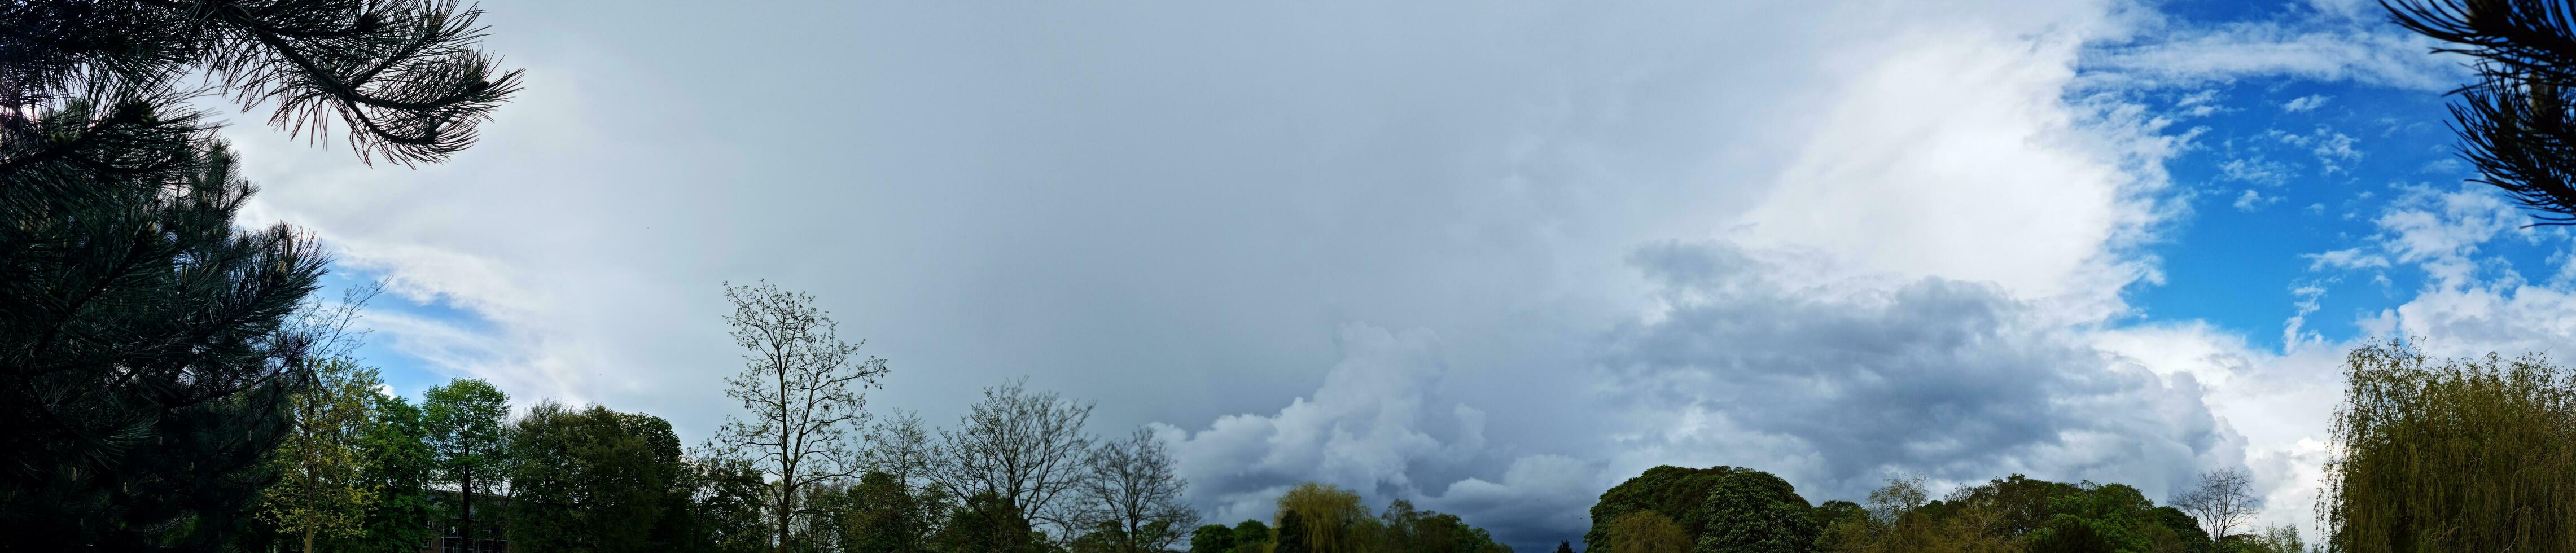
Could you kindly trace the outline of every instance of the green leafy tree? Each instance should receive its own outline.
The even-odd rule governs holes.
[[[871,472],[862,476],[857,484],[845,491],[846,504],[835,510],[843,533],[838,540],[850,553],[916,553],[927,551],[933,537],[931,522],[923,518],[922,497],[892,474],[880,472]]]
[[[718,456],[703,456],[690,465],[690,501],[683,526],[688,546],[677,549],[721,553],[751,553],[771,550],[771,529],[767,524],[765,511],[771,489],[759,468],[749,460]]]
[[[375,370],[339,357],[321,361],[313,372],[315,382],[289,397],[293,421],[285,438],[280,442],[276,460],[281,480],[262,494],[259,515],[283,532],[301,539],[298,551],[314,552],[317,538],[334,539],[355,536],[380,490],[363,478],[363,444],[375,422],[373,404],[382,383]]]
[[[1591,512],[1594,526],[1586,535],[1587,548],[1603,547],[1609,544],[1609,525],[1627,513],[1646,509],[1665,515],[1693,539],[1695,551],[1710,552],[1759,551],[1806,551],[1816,543],[1819,530],[1812,514],[1813,507],[1781,478],[1757,470],[1719,466],[1701,470],[1660,465],[1603,493]]]
[[[2347,390],[2329,428],[2334,456],[2326,466],[2326,482],[2317,505],[2328,550],[2355,553],[2407,551],[2576,551],[2576,376],[2536,355],[2508,360],[2497,355],[2462,359],[2432,359],[2403,341],[2355,348],[2347,357]]]
[[[616,412],[597,406],[575,410],[547,400],[531,408],[509,434],[512,443],[508,449],[517,460],[507,467],[512,497],[507,506],[511,549],[531,553],[577,552],[588,553],[664,551],[674,544],[657,543],[655,526],[662,522],[682,469],[678,441],[664,420],[646,415]]]
[[[1700,508],[1705,525],[1698,535],[1696,551],[1703,553],[1800,553],[1810,550],[1819,531],[1811,516],[1813,507],[1784,480],[1765,472],[1745,470],[1731,475],[1711,487]]]
[[[883,359],[856,357],[862,343],[849,343],[838,337],[837,322],[816,306],[812,295],[786,291],[764,281],[756,285],[726,286],[725,296],[736,310],[725,318],[735,343],[745,350],[743,371],[726,379],[725,395],[740,402],[748,417],[728,415],[710,445],[724,455],[751,459],[773,480],[776,491],[769,496],[775,550],[786,551],[802,508],[799,494],[813,484],[856,477],[865,467],[853,445],[852,434],[867,422],[864,391],[889,372]]]
[[[1408,500],[1395,500],[1380,514],[1375,546],[1363,550],[1390,553],[1508,553],[1510,548],[1495,542],[1486,530],[1469,525],[1455,515],[1415,509]]]
[[[1223,524],[1205,524],[1193,530],[1190,537],[1190,545],[1188,551],[1192,553],[1227,553],[1233,551],[1235,546],[1233,530]]]
[[[254,189],[237,175],[235,158],[187,101],[208,91],[276,110],[272,123],[319,136],[337,119],[360,155],[405,163],[440,160],[472,143],[475,124],[517,87],[517,73],[494,75],[490,57],[470,47],[481,34],[473,12],[452,3],[336,0],[299,2],[30,0],[0,6],[0,28],[10,29],[0,64],[0,353],[0,459],[0,511],[37,532],[18,533],[11,544],[40,550],[220,547],[258,511],[253,504],[275,476],[270,457],[289,429],[288,404],[313,360],[331,357],[286,322],[322,274],[325,258],[313,243],[283,226],[238,230],[235,215]],[[208,75],[211,88],[180,82],[187,75]]]
[[[1642,509],[1623,513],[1609,525],[1606,553],[1684,553],[1694,548],[1693,540],[1687,532],[1669,518],[1652,509]]]
[[[1266,553],[1276,539],[1272,527],[1258,520],[1246,520],[1234,526],[1234,551],[1241,553]]]
[[[431,449],[434,469],[440,480],[456,484],[458,500],[452,508],[458,522],[459,535],[464,536],[470,549],[479,551],[484,534],[477,532],[477,497],[497,493],[506,482],[505,464],[508,446],[506,420],[509,411],[507,394],[481,379],[455,379],[444,385],[432,388],[425,392],[423,422]]]
[[[1561,541],[1558,547],[1555,549],[1555,553],[1574,553],[1574,552],[1569,543],[1571,542]]]
[[[434,515],[430,486],[432,479],[433,461],[419,409],[400,396],[377,395],[374,399],[375,422],[362,439],[361,478],[377,491],[364,516],[363,529],[355,538],[343,541],[347,550],[368,553],[416,553],[421,545],[436,536],[430,524]]]

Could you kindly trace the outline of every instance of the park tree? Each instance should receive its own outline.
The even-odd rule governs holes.
[[[364,514],[361,530],[354,538],[342,541],[347,550],[362,553],[416,553],[420,545],[436,536],[432,528],[433,504],[430,485],[434,466],[420,409],[401,396],[381,395],[373,396],[374,420],[361,440],[361,478],[376,491]]]
[[[479,550],[484,535],[494,529],[483,527],[484,533],[478,533],[478,497],[498,493],[506,483],[508,395],[484,380],[459,378],[428,390],[424,393],[423,424],[432,455],[434,471],[440,481],[454,484],[458,498],[451,510],[469,549]]]
[[[1187,552],[1192,553],[1227,553],[1235,548],[1233,529],[1221,524],[1205,524],[1191,531]]]
[[[1239,523],[1234,527],[1233,550],[1242,553],[1262,553],[1268,551],[1268,547],[1275,542],[1276,536],[1272,528],[1267,524],[1259,520],[1248,519]]]
[[[1278,528],[1276,540],[1270,550],[1271,553],[1316,553],[1317,549],[1311,541],[1314,534],[1305,523],[1301,514],[1297,511],[1282,509],[1278,516]]]
[[[856,484],[843,491],[843,507],[833,510],[838,521],[835,525],[842,533],[837,539],[844,550],[853,553],[920,553],[929,550],[934,534],[920,495],[891,473],[873,471],[863,475]]]
[[[1030,391],[1024,377],[982,389],[983,400],[971,406],[955,430],[941,430],[935,456],[938,461],[927,477],[946,496],[956,498],[984,497],[1001,505],[972,511],[987,513],[1009,512],[1025,518],[1013,527],[1041,528],[1044,524],[1066,533],[1077,531],[1076,519],[1081,512],[1073,500],[1090,472],[1087,464],[1094,440],[1084,429],[1093,405],[1068,399],[1054,392]]]
[[[1376,542],[1362,550],[1390,553],[1509,553],[1510,548],[1495,542],[1486,530],[1472,526],[1456,515],[1417,509],[1407,500],[1392,500],[1376,521],[1378,527],[1373,536],[1361,536]]]
[[[755,285],[726,285],[725,296],[735,310],[725,318],[735,344],[745,350],[743,371],[726,379],[725,395],[740,402],[747,416],[728,415],[715,434],[710,447],[724,455],[751,459],[775,483],[768,507],[776,551],[787,550],[800,512],[799,492],[817,483],[852,478],[864,470],[851,442],[866,422],[864,391],[889,372],[884,359],[857,356],[863,342],[851,343],[839,338],[837,321],[815,306],[811,294],[787,291],[764,281]]]
[[[647,415],[618,412],[595,406],[576,410],[548,400],[534,406],[514,423],[509,450],[516,460],[507,467],[511,493],[506,519],[512,550],[533,553],[577,552],[585,553],[669,551],[675,544],[657,543],[657,525],[663,522],[683,472],[679,441],[665,420]]]
[[[1125,553],[1160,551],[1183,537],[1183,531],[1198,522],[1198,514],[1184,500],[1185,485],[1166,446],[1150,429],[1138,428],[1127,439],[1107,441],[1094,448],[1087,461],[1090,475],[1079,483],[1079,499],[1090,513],[1083,518],[1116,533],[1108,538],[1114,551]]]
[[[2576,376],[2536,355],[2510,359],[2495,355],[2458,359],[2433,359],[2403,341],[2363,346],[2347,354],[2347,389],[2329,427],[2333,456],[2326,465],[2326,481],[2316,505],[2327,550],[2354,553],[2414,551],[2576,551],[2576,462]]]
[[[1689,534],[1667,517],[1651,509],[1640,509],[1624,513],[1608,525],[1606,553],[1688,553],[1694,545],[1694,541]]]
[[[701,454],[689,464],[689,501],[686,516],[680,525],[686,546],[673,549],[719,553],[753,553],[772,550],[773,528],[765,521],[771,487],[764,479],[764,473],[755,462],[747,459]]]
[[[275,456],[280,481],[261,494],[259,517],[300,541],[298,551],[314,552],[317,539],[332,540],[356,536],[364,527],[364,518],[382,491],[364,478],[364,448],[376,422],[374,411],[381,380],[373,368],[360,366],[344,357],[322,360],[311,373],[312,381],[290,397],[291,425]]]
[[[1812,515],[1813,507],[1784,480],[1765,472],[1747,470],[1730,475],[1710,488],[1700,507],[1705,526],[1697,537],[1696,551],[1703,553],[1802,553],[1811,549],[1819,532]]]
[[[328,1],[280,2],[186,2],[30,0],[0,6],[6,54],[0,56],[0,429],[0,459],[0,508],[14,523],[47,531],[17,533],[11,545],[40,550],[220,547],[257,512],[255,501],[276,476],[270,457],[290,429],[289,403],[317,359],[316,340],[287,324],[322,274],[326,258],[309,238],[282,226],[236,228],[236,214],[255,189],[237,174],[237,160],[190,101],[209,93],[276,110],[271,122],[319,138],[336,120],[361,157],[407,163],[441,160],[472,143],[476,123],[518,87],[517,73],[495,74],[490,56],[471,48],[483,29],[456,3]]]
[[[1333,485],[1305,481],[1293,487],[1277,500],[1279,537],[1277,543],[1284,552],[1293,534],[1299,544],[1311,553],[1346,553],[1366,550],[1368,541],[1365,526],[1374,521],[1356,493]],[[1298,523],[1297,531],[1291,532],[1289,524],[1292,518]]]
[[[2172,505],[2197,518],[2203,531],[2214,539],[2223,540],[2240,529],[2249,529],[2253,518],[2259,513],[2259,500],[2252,488],[2249,475],[2241,469],[2231,468],[2204,472],[2197,478],[2195,485],[2172,497]]]
[[[1594,527],[1585,536],[1588,548],[1605,547],[1609,542],[1609,525],[1630,511],[1652,510],[1669,518],[1695,541],[1694,551],[1710,552],[1763,551],[1805,551],[1814,546],[1818,532],[1811,505],[1786,482],[1764,471],[1722,466],[1703,469],[1658,466],[1603,493],[1591,512]]]

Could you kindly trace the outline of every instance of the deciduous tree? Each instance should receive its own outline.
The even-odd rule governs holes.
[[[983,400],[971,406],[956,429],[941,431],[935,457],[939,462],[927,476],[947,496],[961,498],[988,496],[1000,506],[974,510],[980,513],[1010,512],[1025,518],[1020,525],[1036,529],[1043,524],[1067,535],[1077,530],[1078,511],[1072,501],[1088,471],[1087,462],[1093,441],[1084,428],[1093,406],[1065,398],[1056,393],[1027,390],[1025,377],[983,389]]]
[[[2241,528],[2247,528],[2254,516],[2259,513],[2259,499],[2252,490],[2249,475],[2242,470],[2230,468],[2205,472],[2200,475],[2193,486],[2174,497],[2172,503],[2198,520],[2203,530],[2214,539],[2223,540]]]
[[[455,483],[459,500],[452,508],[469,550],[479,551],[485,534],[478,533],[477,497],[502,491],[507,478],[503,470],[507,456],[506,418],[509,412],[507,394],[481,379],[454,379],[447,384],[429,389],[424,395],[423,422],[431,449],[434,470],[441,481]]]
[[[837,322],[819,308],[810,294],[783,290],[765,281],[755,285],[726,286],[725,295],[735,312],[725,317],[736,345],[745,350],[743,371],[726,379],[725,395],[739,401],[747,415],[729,415],[712,440],[712,448],[726,455],[751,459],[774,481],[769,508],[775,539],[773,548],[783,552],[788,546],[800,511],[799,492],[815,483],[854,477],[863,470],[851,438],[866,422],[864,391],[889,371],[883,359],[856,355],[862,343],[849,343],[839,338]]]
[[[320,361],[305,389],[289,397],[293,421],[278,450],[276,460],[281,480],[262,494],[259,516],[300,541],[299,551],[314,552],[317,538],[326,540],[354,536],[362,529],[365,517],[381,490],[362,477],[365,463],[364,445],[377,420],[373,417],[381,381],[374,369],[357,365],[344,357]]]
[[[1092,451],[1087,462],[1090,474],[1080,484],[1080,499],[1090,514],[1084,518],[1117,533],[1108,538],[1113,550],[1123,553],[1158,551],[1181,539],[1183,530],[1197,523],[1198,515],[1183,499],[1187,484],[1181,479],[1165,444],[1149,429],[1138,428],[1125,439],[1104,442]]]

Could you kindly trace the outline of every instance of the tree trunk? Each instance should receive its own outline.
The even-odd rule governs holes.
[[[303,533],[303,546],[300,553],[313,553],[314,531],[308,527]]]
[[[464,541],[464,549],[466,553],[481,553],[474,535],[473,496],[473,474],[471,470],[465,471],[461,479],[460,493],[463,521],[460,527],[460,532]]]

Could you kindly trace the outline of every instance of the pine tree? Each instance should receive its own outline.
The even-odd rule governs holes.
[[[0,515],[13,547],[46,551],[222,548],[248,522],[256,496],[277,477],[269,461],[291,420],[286,405],[332,340],[290,322],[326,264],[310,240],[282,227],[238,230],[234,218],[253,188],[237,175],[234,157],[186,102],[205,90],[276,109],[272,124],[319,139],[337,122],[360,157],[406,164],[439,161],[474,142],[476,123],[517,88],[518,73],[495,74],[491,57],[471,48],[482,29],[453,3],[352,0],[26,0],[0,4],[0,149],[0,429]],[[211,86],[181,83],[202,74]]]
[[[2560,0],[2397,0],[2388,4],[2394,21],[2411,30],[2451,44],[2435,51],[2464,54],[2472,57],[2478,80],[2460,88],[2451,108],[2463,156],[2482,173],[2476,181],[2499,187],[2533,212],[2538,225],[2576,225],[2576,153],[2565,146],[2576,139],[2576,6]]]

